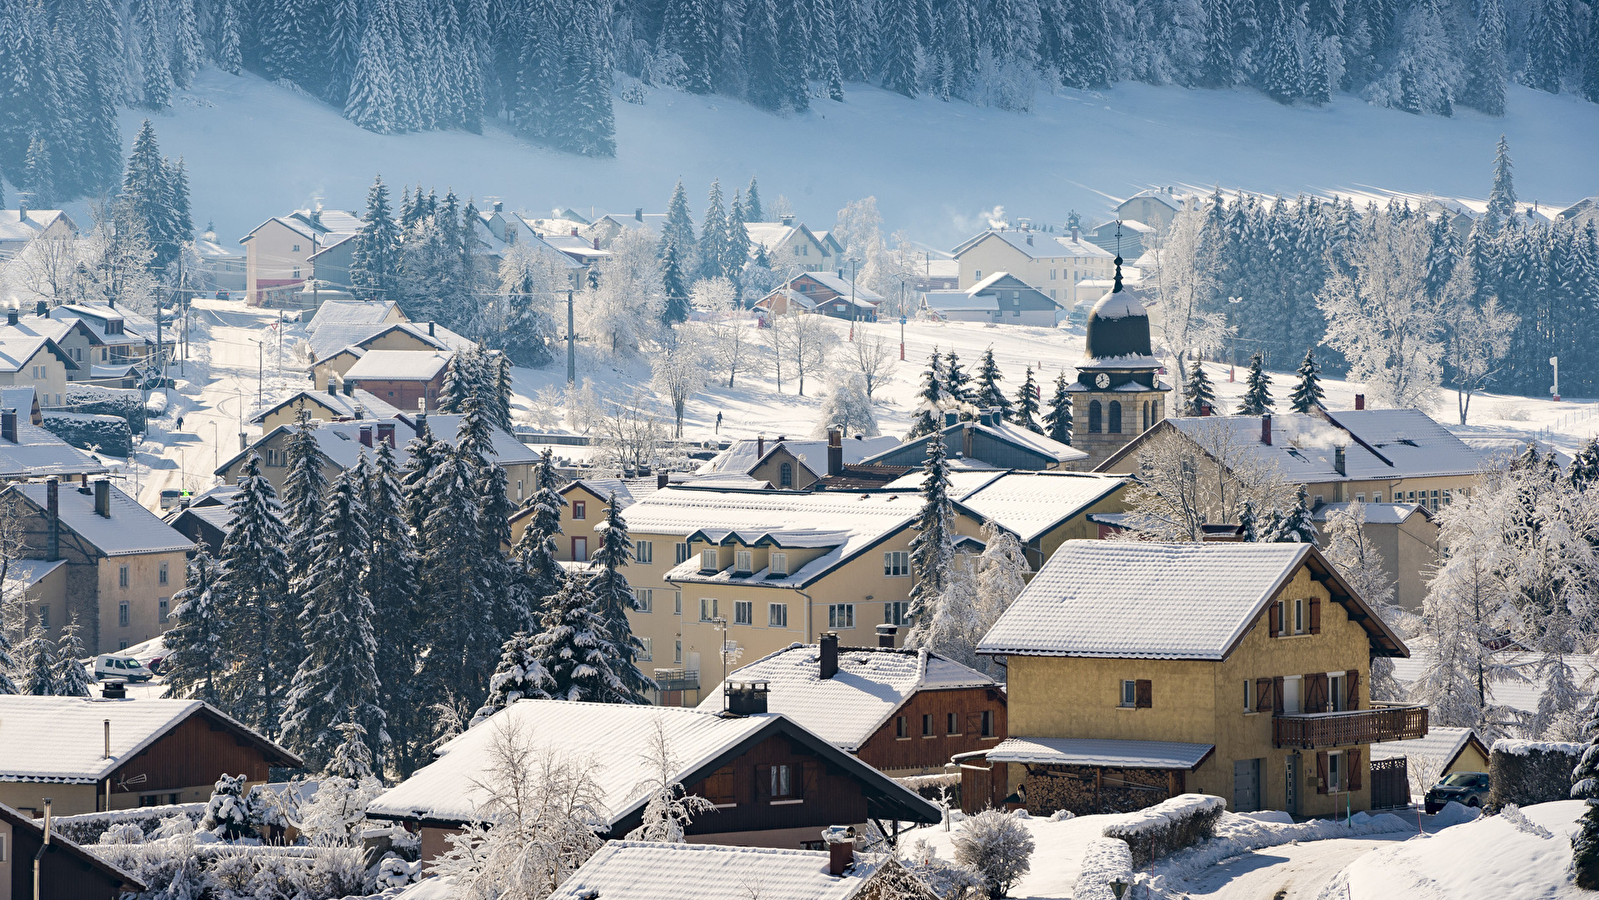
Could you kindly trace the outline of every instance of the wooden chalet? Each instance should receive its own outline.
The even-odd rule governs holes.
[[[45,840],[46,820],[37,820],[0,802],[0,897],[4,900],[114,900],[132,892],[143,892],[148,888],[137,877],[106,862],[58,833],[50,834],[47,847]],[[39,893],[34,893],[35,858],[39,866]]]

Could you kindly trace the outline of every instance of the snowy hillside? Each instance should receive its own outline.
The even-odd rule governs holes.
[[[1125,83],[1103,92],[1069,90],[1041,97],[1031,115],[851,86],[843,103],[820,100],[807,113],[779,118],[732,99],[651,90],[644,105],[616,103],[617,158],[585,159],[539,148],[491,127],[485,135],[440,132],[383,136],[361,130],[324,104],[251,75],[234,76],[209,68],[161,114],[124,110],[119,119],[127,143],[147,114],[153,118],[164,153],[187,160],[196,225],[212,219],[225,246],[265,219],[320,197],[330,207],[359,208],[376,172],[393,184],[420,183],[504,200],[510,208],[542,214],[557,205],[604,211],[663,210],[676,178],[684,178],[696,212],[713,177],[732,187],[757,175],[770,199],[782,193],[812,227],[828,227],[845,201],[875,194],[888,232],[900,229],[934,246],[951,246],[987,224],[986,209],[1058,223],[1074,208],[1092,221],[1108,213],[1109,201],[1155,184],[1214,185],[1269,193],[1371,188],[1472,197],[1486,195],[1494,142],[1503,131],[1517,149],[1517,186],[1522,199],[1562,205],[1599,191],[1592,160],[1599,138],[1599,105],[1513,86],[1504,119],[1463,111],[1453,118],[1421,117],[1371,106],[1344,94],[1322,109],[1286,108],[1253,91],[1206,91]]]

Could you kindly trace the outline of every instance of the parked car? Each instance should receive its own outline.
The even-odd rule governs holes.
[[[162,510],[168,510],[179,505],[184,492],[176,489],[168,489],[160,491],[160,496],[159,505]]]
[[[131,657],[103,654],[96,657],[94,668],[95,679],[117,678],[132,682],[150,681],[155,675],[149,668],[138,660]]]
[[[1436,813],[1450,802],[1456,802],[1466,806],[1480,808],[1487,802],[1490,788],[1490,775],[1479,772],[1455,772],[1444,778],[1427,791],[1425,798],[1425,809],[1428,814]]]

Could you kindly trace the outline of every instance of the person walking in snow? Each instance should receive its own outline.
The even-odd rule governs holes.
[[[178,416],[176,420],[176,430],[181,431],[183,428],[183,416]]]
[[[722,422],[723,415],[719,410],[716,417],[714,433],[719,434],[719,429]]]

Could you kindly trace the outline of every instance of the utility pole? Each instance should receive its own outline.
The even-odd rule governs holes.
[[[574,302],[574,291],[569,288],[567,299],[567,382],[568,386],[575,385],[575,325]]]
[[[264,342],[257,340],[258,348],[258,408],[264,403]]]

